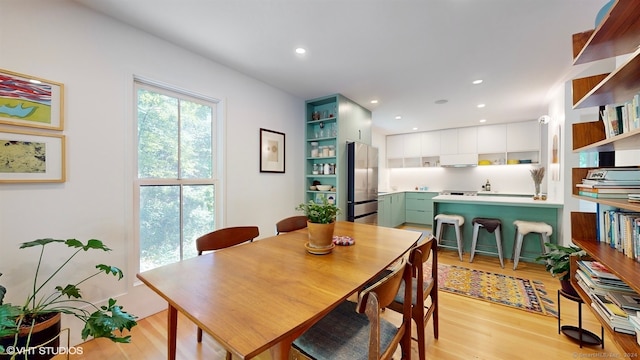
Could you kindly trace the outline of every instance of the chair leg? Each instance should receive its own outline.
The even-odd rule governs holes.
[[[479,233],[480,223],[475,223],[473,229],[472,242],[470,254],[470,263],[473,261],[477,244]]]
[[[439,220],[437,221],[436,230],[436,240],[438,245],[439,245],[441,240],[442,230],[443,225],[441,221]]]
[[[524,235],[518,231],[517,235],[516,246],[513,259],[514,261],[514,265],[513,269],[516,270],[518,264],[522,246]]]
[[[232,355],[228,350],[226,353],[226,360],[232,360]]]
[[[198,343],[202,342],[202,329],[198,327],[197,332],[197,341]]]
[[[500,262],[501,266],[501,268],[504,268],[503,254],[502,245],[502,241],[501,228],[499,225],[495,230],[496,243]]]
[[[425,360],[426,354],[426,347],[425,343],[426,339],[425,335],[426,327],[425,329],[424,309],[424,305],[420,306],[420,304],[416,304],[414,310],[419,308],[422,310],[413,312],[414,321],[416,322],[416,326],[418,339],[418,350],[420,360]]]
[[[458,250],[460,261],[463,261],[463,242],[461,230],[461,226],[460,226],[456,224],[455,227],[455,231],[457,240]]]

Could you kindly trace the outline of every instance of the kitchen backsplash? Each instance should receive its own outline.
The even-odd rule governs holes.
[[[427,168],[385,169],[380,172],[380,191],[392,191],[394,187],[398,190],[410,190],[420,187],[427,186],[429,190],[437,191],[444,190],[470,190],[481,191],[488,178],[491,185],[491,191],[504,193],[529,194],[534,192],[534,185],[529,171],[535,166],[525,165],[493,165],[491,166],[483,166],[459,168],[443,168],[439,167]],[[546,193],[547,175],[545,175],[542,186],[542,191]]]

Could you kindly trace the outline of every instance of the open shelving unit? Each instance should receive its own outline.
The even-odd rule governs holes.
[[[631,53],[627,61],[610,74],[605,74],[573,80],[574,94],[573,103],[575,109],[600,106],[627,101],[640,91],[640,20],[640,0],[617,0],[596,30],[573,35],[574,64],[581,64],[593,61]],[[640,262],[597,240],[597,213],[571,212],[571,234],[573,243],[583,249],[592,259],[601,263],[633,289],[640,293]],[[640,128],[614,137],[606,138],[602,124],[602,121],[588,123],[573,124],[574,152],[605,152],[623,150],[640,149]],[[615,332],[599,314],[591,308],[591,298],[577,283],[576,274],[577,264],[574,256],[571,263],[571,280],[577,292],[595,316],[608,331],[617,347],[626,354],[639,354],[640,348],[635,336]],[[573,168],[572,173],[572,195],[578,199],[625,210],[640,212],[640,204],[631,203],[624,199],[604,199],[579,196],[575,184],[580,183],[590,168]]]

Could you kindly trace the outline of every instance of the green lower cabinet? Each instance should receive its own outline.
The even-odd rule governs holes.
[[[377,225],[385,227],[392,227],[391,224],[390,198],[390,195],[378,196],[378,216]]]
[[[405,209],[405,222],[410,223],[433,226],[433,198],[439,194],[435,192],[430,193],[428,192],[406,192]]]

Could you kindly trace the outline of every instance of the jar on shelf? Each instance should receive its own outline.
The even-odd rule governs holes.
[[[335,163],[330,163],[330,174],[335,174]]]
[[[332,157],[336,155],[335,151],[335,147],[336,146],[332,145],[327,146],[329,147],[329,151],[328,156]]]
[[[313,164],[313,167],[312,174],[315,175],[319,174],[319,164]]]
[[[311,157],[318,157],[319,155],[318,142],[311,142]]]
[[[324,168],[323,173],[326,174],[331,174],[331,165],[329,163],[325,163],[324,166]]]
[[[330,151],[329,146],[326,146],[322,147],[322,156],[324,157],[328,157],[330,156],[330,152],[328,151]]]

